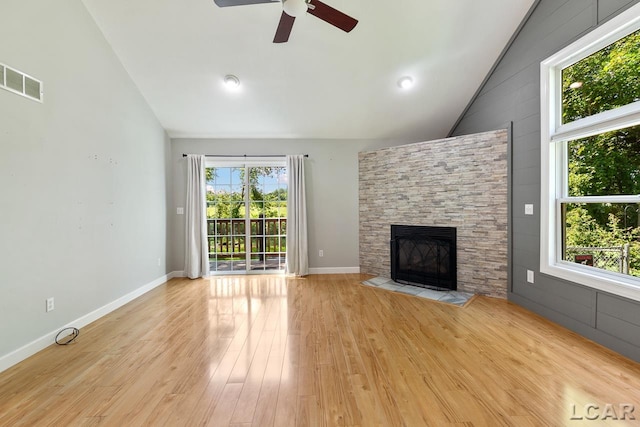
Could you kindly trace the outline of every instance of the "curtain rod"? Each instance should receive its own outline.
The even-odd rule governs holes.
[[[286,155],[249,155],[243,154],[245,155],[205,155],[205,157],[213,157],[234,158],[241,158],[239,157],[248,158],[254,157],[263,158],[275,158],[286,157]],[[307,154],[302,155],[306,158],[310,156]],[[187,157],[187,154],[183,154],[182,157]]]

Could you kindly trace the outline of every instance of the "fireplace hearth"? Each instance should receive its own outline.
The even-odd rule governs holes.
[[[391,239],[390,243],[391,255],[391,279],[397,282],[410,284],[427,288],[453,290],[457,290],[456,233],[456,227],[448,227],[416,226],[406,225],[391,225]]]

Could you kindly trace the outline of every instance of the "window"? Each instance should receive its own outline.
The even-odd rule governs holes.
[[[636,5],[604,24],[574,43],[541,63],[541,137],[542,141],[541,254],[541,272],[640,301],[640,5]]]
[[[271,272],[284,270],[286,255],[287,193],[287,183],[286,165],[269,161],[260,161],[236,163],[219,161],[207,164],[207,216],[210,271],[226,273],[233,272]]]

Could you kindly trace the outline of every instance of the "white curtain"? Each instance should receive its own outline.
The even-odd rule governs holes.
[[[286,260],[286,273],[300,276],[308,275],[308,255],[306,203],[304,173],[304,155],[287,155],[288,192],[287,233]]]
[[[205,159],[204,155],[187,155],[187,184],[186,207],[185,211],[186,219],[185,266],[185,275],[192,279],[209,276],[207,228],[206,217],[206,189],[205,184],[206,180]]]

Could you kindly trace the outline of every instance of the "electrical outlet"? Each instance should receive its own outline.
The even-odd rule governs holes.
[[[55,306],[53,297],[46,299],[46,312],[49,312],[54,310]]]
[[[160,266],[161,266],[161,260],[160,256],[157,260],[157,265]]]
[[[534,213],[534,205],[532,204],[525,204],[525,215],[533,215]]]
[[[324,255],[322,248],[320,251],[319,249],[319,257],[323,257]]]
[[[527,282],[530,283],[534,283],[534,272],[531,270],[527,270]]]

